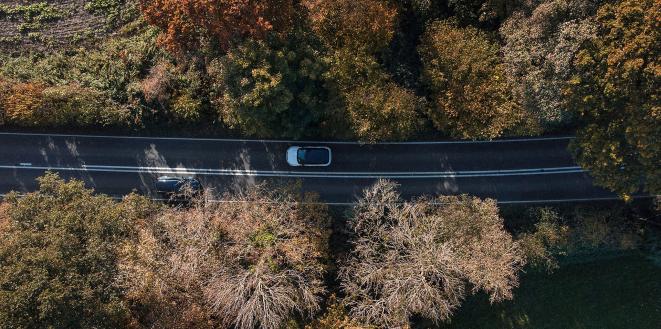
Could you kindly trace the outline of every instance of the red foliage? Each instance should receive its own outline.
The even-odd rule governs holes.
[[[264,38],[269,31],[280,33],[288,31],[292,24],[292,17],[294,13],[294,0],[140,0],[143,15],[150,24],[160,27],[163,31],[159,41],[169,50],[175,52],[198,48],[203,40],[217,44],[221,50],[226,50],[235,39],[247,37],[258,39]]]

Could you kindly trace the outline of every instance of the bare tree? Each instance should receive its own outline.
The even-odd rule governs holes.
[[[217,203],[193,203],[194,207],[167,210],[141,227],[137,242],[127,248],[123,264],[124,281],[135,301],[145,308],[154,307],[139,320],[153,327],[166,328],[211,327],[260,328],[279,328],[295,314],[306,315],[319,310],[320,296],[325,290],[322,280],[326,265],[329,218],[325,204],[315,203],[316,197],[310,194],[298,199],[294,194],[281,191],[270,191],[261,186],[239,194],[227,194]]]
[[[449,318],[467,294],[481,290],[488,293],[492,302],[512,298],[512,288],[518,285],[518,273],[525,261],[518,245],[504,229],[495,201],[466,196],[452,196],[426,197],[403,203],[394,182],[381,180],[366,190],[354,209],[349,225],[354,236],[352,253],[347,261],[341,268],[339,274],[346,297],[346,302],[351,308],[350,314],[366,323],[387,327],[406,327],[411,315],[418,315],[438,322]]]

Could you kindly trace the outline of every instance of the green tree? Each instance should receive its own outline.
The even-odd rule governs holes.
[[[262,137],[281,137],[298,138],[316,133],[319,127],[327,117],[331,95],[323,78],[327,66],[320,60],[321,55],[306,37],[298,37],[293,36],[285,43],[271,38],[270,42],[248,39],[240,45],[229,50],[226,55],[210,64],[209,72],[214,84],[212,97],[222,120],[232,127],[238,128],[250,135]]]
[[[512,98],[510,87],[505,77],[499,55],[499,46],[494,42],[490,41],[485,33],[473,27],[461,28],[448,21],[439,21],[431,24],[423,36],[419,49],[423,64],[423,81],[430,90],[435,106],[430,108],[429,115],[436,128],[447,132],[455,137],[466,138],[494,138],[499,136],[505,131],[514,129],[523,119],[522,109]]]
[[[596,18],[597,24],[596,36],[584,45],[574,61],[578,72],[570,81],[569,91],[573,108],[579,116],[580,124],[575,142],[572,147],[578,163],[589,170],[597,183],[619,193],[625,197],[642,189],[653,194],[661,193],[661,111],[659,100],[661,89],[661,42],[661,0],[625,0],[606,4],[599,8]]]
[[[141,217],[149,206],[149,202],[134,195],[119,203],[106,196],[93,194],[93,190],[86,189],[81,181],[73,180],[66,183],[55,174],[49,173],[39,179],[39,191],[20,197],[16,194],[10,194],[6,199],[9,205],[7,219],[0,232],[0,328],[115,328],[124,326],[127,314],[121,291],[115,283],[118,272],[117,263],[118,251],[122,243],[130,234],[130,227],[135,219]]]

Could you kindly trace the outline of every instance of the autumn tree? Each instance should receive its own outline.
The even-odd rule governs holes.
[[[329,217],[325,205],[320,204],[314,196],[295,197],[293,193],[259,186],[240,193],[225,195],[219,203],[198,205],[188,209],[175,209],[166,211],[140,226],[137,241],[126,249],[122,264],[123,282],[128,291],[129,298],[136,307],[134,313],[144,325],[171,328],[215,328],[219,327],[250,328],[280,328],[292,317],[309,315],[319,309],[321,295],[325,290],[322,279],[326,268]]]
[[[573,149],[577,162],[589,170],[597,183],[625,196],[644,190],[652,194],[661,194],[661,143],[661,108],[659,104],[661,73],[661,47],[660,41],[661,0],[626,0],[603,4],[596,14],[596,36],[584,44],[574,60],[578,73],[570,80],[570,93],[572,107],[579,117],[580,123]]]
[[[346,95],[346,102],[347,112],[355,134],[361,141],[374,142],[388,140],[400,140],[409,138],[421,128],[420,119],[418,115],[425,107],[424,99],[416,95],[411,91],[401,87],[392,82],[383,82],[385,83],[367,84],[351,89]]]
[[[461,28],[448,21],[439,21],[431,24],[423,36],[419,49],[423,64],[423,81],[431,93],[435,106],[430,108],[429,115],[436,128],[447,132],[453,136],[461,138],[486,139],[498,137],[506,131],[514,129],[523,119],[522,109],[512,96],[499,56],[499,46],[489,39],[485,33],[473,27]]]
[[[0,328],[79,328],[83,327],[106,328],[122,327],[126,325],[127,310],[122,300],[122,291],[115,283],[118,273],[117,262],[119,247],[130,235],[132,223],[146,214],[150,202],[134,195],[119,203],[107,196],[93,194],[93,190],[86,189],[81,181],[73,180],[65,182],[55,174],[50,173],[38,179],[39,190],[21,197],[12,193],[5,198],[8,203],[6,222],[0,228]]]
[[[308,10],[312,29],[315,33],[329,49],[325,58],[329,68],[326,76],[336,85],[354,136],[363,141],[372,142],[384,140],[403,139],[411,136],[419,127],[418,116],[424,106],[422,99],[411,90],[403,87],[394,82],[379,61],[379,57],[389,46],[396,29],[398,13],[395,4],[389,1],[367,0],[352,1],[318,0],[306,0],[302,3]]]
[[[350,309],[350,315],[366,323],[390,328],[407,326],[412,316],[417,315],[437,322],[448,319],[469,292],[483,291],[489,294],[491,303],[512,298],[512,289],[518,284],[518,273],[525,261],[518,245],[506,231],[494,200],[483,200],[465,195],[457,196],[424,197],[405,203],[398,193],[396,183],[380,180],[376,184],[366,189],[354,208],[348,224],[353,237],[351,254],[341,269],[339,277]]]
[[[160,41],[168,50],[176,52],[190,50],[195,50],[201,46],[208,46],[223,51],[227,50],[233,42],[249,37],[255,39],[263,39],[271,32],[278,34],[285,33],[291,28],[295,13],[295,2],[291,0],[140,0],[141,8],[144,17],[149,23],[159,27],[162,31]]]
[[[506,43],[503,47],[505,73],[512,83],[514,96],[520,101],[524,109],[529,112],[546,128],[554,128],[569,123],[574,115],[568,109],[566,93],[567,82],[576,72],[573,62],[581,46],[596,35],[596,27],[592,18],[601,0],[578,0],[574,1],[558,0],[547,0],[545,1],[534,1],[529,5],[523,7],[509,18],[500,29],[500,33]]]
[[[286,43],[275,39],[269,42],[250,39],[233,48],[223,57],[210,64],[209,72],[213,80],[213,101],[222,119],[232,127],[238,128],[250,135],[264,137],[278,137],[299,138],[311,134],[325,120],[331,98],[323,76],[327,66],[320,60],[320,53],[304,34],[297,36],[292,36]]]
[[[397,10],[389,1],[371,0],[303,0],[302,3],[308,10],[312,28],[325,44],[334,49],[344,48],[357,49],[371,53],[377,53],[384,50],[388,45],[394,34],[397,15]]]

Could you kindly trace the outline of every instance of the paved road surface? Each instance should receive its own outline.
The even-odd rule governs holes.
[[[468,194],[499,199],[501,203],[613,199],[615,195],[593,185],[590,176],[575,164],[567,150],[568,138],[548,138],[483,142],[444,142],[390,143],[371,145],[343,142],[319,143],[305,142],[170,138],[122,137],[0,133],[0,194],[13,190],[27,192],[36,189],[35,179],[47,170],[57,171],[64,177],[80,178],[100,192],[120,196],[134,189],[156,198],[152,190],[154,180],[161,175],[195,176],[206,186],[219,192],[265,181],[284,183],[300,181],[304,189],[319,192],[323,200],[333,203],[351,203],[363,189],[380,177],[393,179],[401,183],[404,197],[431,193]],[[292,145],[326,145],[332,147],[333,163],[327,168],[291,168],[285,162],[285,150]]]

